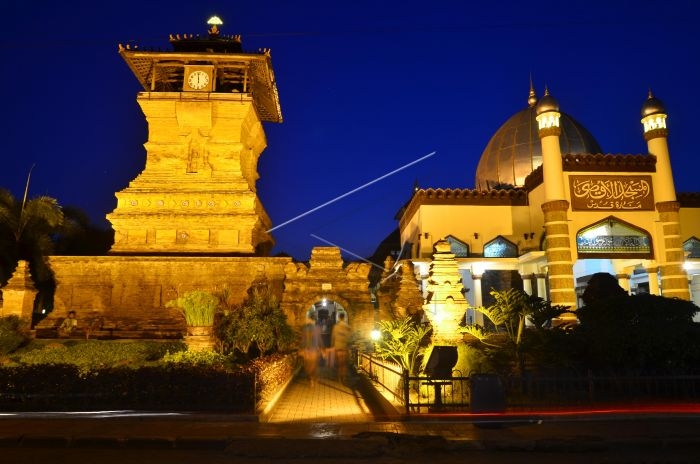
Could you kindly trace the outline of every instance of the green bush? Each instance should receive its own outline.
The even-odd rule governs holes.
[[[286,315],[281,309],[277,298],[266,283],[261,283],[249,291],[249,296],[242,305],[228,305],[215,329],[217,337],[223,342],[224,352],[229,353],[239,352],[251,358],[255,355],[267,355],[272,353],[289,351],[296,341],[295,333],[288,323]]]
[[[195,366],[222,368],[226,366],[229,361],[228,357],[214,351],[206,350],[196,350],[194,351],[180,351],[172,353],[168,353],[162,358],[162,362],[166,364],[179,364]]]
[[[115,409],[130,409],[156,411],[207,411],[241,413],[253,413],[256,405],[255,377],[252,372],[213,369],[187,365],[168,365],[147,366],[136,369],[121,367],[106,368],[84,373],[75,366],[62,364],[49,365],[23,365],[11,367],[0,367],[0,411],[81,411]]]
[[[64,343],[54,342],[41,346],[34,345],[28,350],[16,354],[12,358],[17,364],[34,365],[54,365],[63,364],[75,366],[83,374],[96,369],[119,366],[130,367],[134,368],[159,359],[166,353],[185,349],[184,344],[180,342],[170,342],[166,343],[134,341],[124,342],[117,342],[94,340],[69,340]]]
[[[25,344],[29,339],[26,331],[27,327],[25,323],[17,316],[12,315],[0,318],[0,355],[6,355],[14,351]]]

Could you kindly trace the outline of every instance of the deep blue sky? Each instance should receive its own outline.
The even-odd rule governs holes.
[[[260,158],[258,192],[275,226],[436,150],[437,155],[275,231],[276,249],[306,261],[313,246],[326,245],[309,234],[314,234],[360,256],[370,256],[379,242],[397,226],[393,215],[408,200],[415,180],[422,187],[473,188],[476,165],[490,137],[509,116],[526,107],[530,72],[540,96],[546,83],[564,110],[588,128],[606,153],[647,153],[638,114],[649,87],[667,105],[671,155],[677,191],[700,191],[698,142],[700,101],[700,2],[675,0],[531,2],[505,1],[284,1],[120,1],[116,2],[1,0],[0,5],[0,80],[4,118],[0,184],[21,198],[28,169],[35,163],[29,196],[46,194],[89,212],[95,224],[107,227],[104,216],[116,207],[114,192],[123,189],[145,165],[146,122],[136,102],[138,82],[117,52],[119,42],[169,49],[169,33],[205,34],[207,18],[215,13],[224,20],[223,34],[242,34],[244,49],[271,48],[284,120],[282,124],[265,123],[269,145]]]

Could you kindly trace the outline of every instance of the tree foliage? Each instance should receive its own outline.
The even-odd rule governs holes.
[[[693,320],[693,315],[700,309],[691,302],[647,294],[640,294],[631,296],[625,295],[598,300],[578,310],[580,325],[573,331],[585,347],[582,356],[588,368],[597,370],[614,369],[623,369],[639,371],[654,371],[680,369],[696,366],[700,363],[700,328]]]
[[[590,305],[600,301],[616,297],[622,297],[627,296],[627,292],[620,286],[616,278],[608,273],[600,272],[592,275],[588,282],[586,287],[581,297],[585,305]]]
[[[493,323],[494,328],[490,330],[477,324],[465,325],[460,331],[474,336],[480,343],[480,348],[491,364],[499,370],[506,371],[513,365],[517,365],[522,372],[524,368],[526,355],[537,355],[542,343],[548,342],[552,337],[546,332],[551,320],[559,317],[564,313],[568,311],[568,307],[553,305],[539,297],[528,295],[520,290],[512,288],[505,290],[492,290],[490,293],[494,300],[493,304],[487,307],[473,308],[482,314]],[[526,330],[526,321],[532,325]]]
[[[101,229],[92,224],[88,215],[83,210],[70,206],[66,206],[62,208],[64,216],[64,223],[59,232],[55,236],[55,253],[59,255],[80,256],[98,256],[106,254],[113,243],[114,233],[113,229]]]
[[[29,262],[32,275],[37,286],[41,289],[44,283],[52,281],[52,275],[43,257],[52,254],[54,247],[52,236],[60,231],[64,223],[64,216],[61,208],[56,200],[47,196],[41,196],[26,200],[18,201],[7,189],[0,189],[0,254],[4,257],[1,265],[5,266],[3,270],[2,281],[6,281],[10,276],[18,260],[25,260]]]
[[[397,363],[405,370],[412,374],[415,374],[419,365],[420,359],[426,348],[431,327],[419,324],[412,316],[408,316],[403,319],[384,321],[379,321],[379,328],[381,335],[380,339],[375,343],[375,353],[383,359],[387,359]]]

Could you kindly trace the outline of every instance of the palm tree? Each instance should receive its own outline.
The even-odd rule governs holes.
[[[28,261],[33,280],[40,294],[48,291],[52,291],[54,287],[53,276],[45,260],[45,256],[50,255],[53,251],[53,243],[52,236],[60,231],[64,222],[64,216],[61,208],[56,200],[47,196],[41,196],[27,200],[26,196],[20,203],[8,190],[0,188],[0,253],[3,257],[0,279],[0,284],[4,284],[10,277],[19,259]]]

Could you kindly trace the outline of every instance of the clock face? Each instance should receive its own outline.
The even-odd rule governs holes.
[[[209,82],[209,75],[205,71],[197,70],[190,73],[187,79],[187,82],[191,89],[200,90],[208,86]]]

